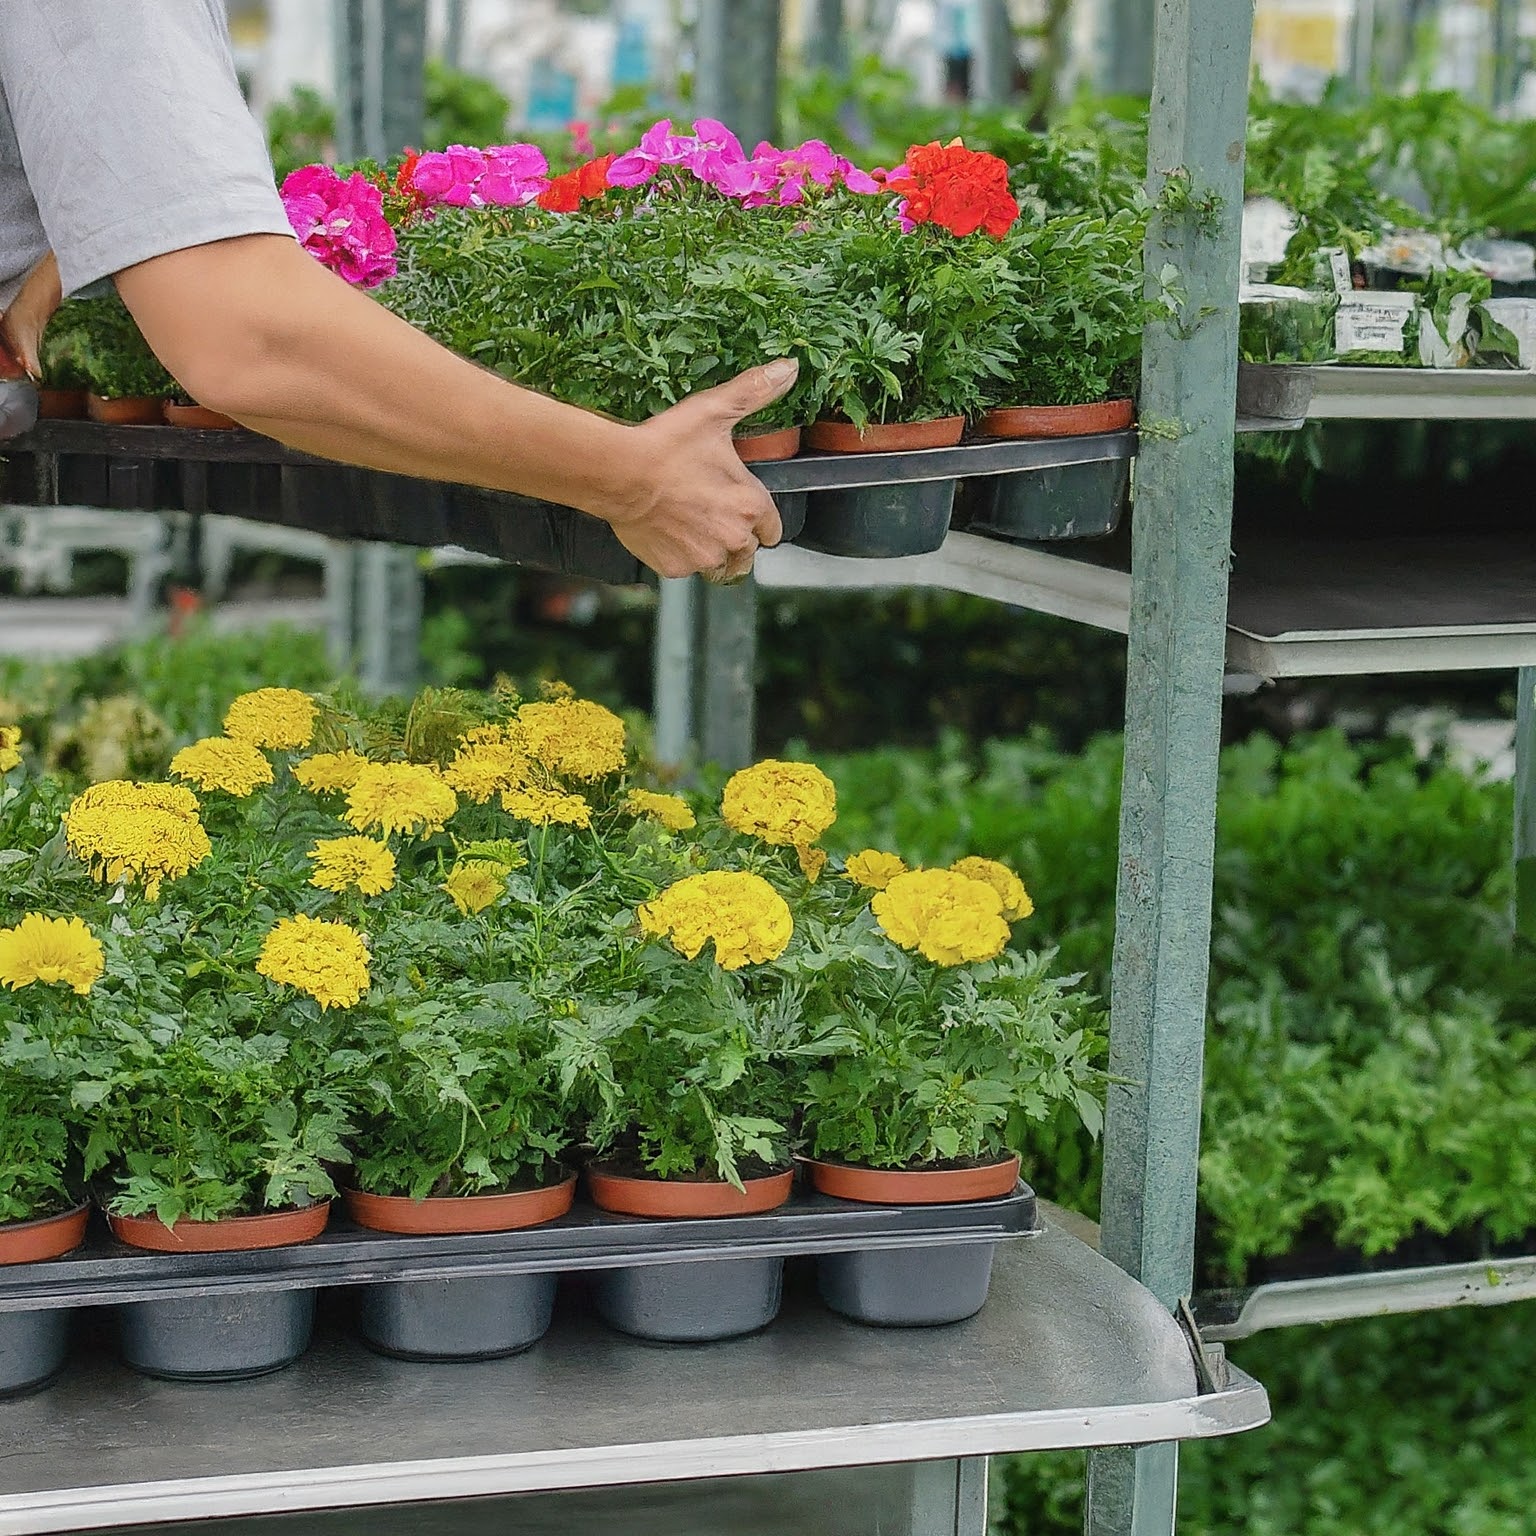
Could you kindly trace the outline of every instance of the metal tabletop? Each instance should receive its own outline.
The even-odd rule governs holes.
[[[73,1364],[54,1388],[0,1408],[0,1536],[259,1514],[344,1508],[961,1457],[1060,1447],[1136,1444],[1225,1435],[1268,1421],[1265,1391],[1236,1370],[1224,1390],[1199,1394],[1187,1336],[1150,1293],[1084,1244],[1051,1226],[1044,1234],[1000,1249],[991,1299],[976,1319],[943,1329],[877,1331],[841,1320],[795,1286],[779,1321],[758,1336],[697,1348],[649,1347],[609,1332],[565,1296],[552,1334],[529,1354],[506,1361],[445,1365],[406,1364],[372,1355],[339,1330],[329,1330],[294,1368],[257,1381],[209,1387],[138,1378],[103,1353]]]

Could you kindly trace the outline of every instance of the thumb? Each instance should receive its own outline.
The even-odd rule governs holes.
[[[732,425],[765,408],[789,392],[798,378],[799,362],[792,358],[783,358],[745,372],[727,383],[707,392],[701,397],[716,407],[724,419]]]

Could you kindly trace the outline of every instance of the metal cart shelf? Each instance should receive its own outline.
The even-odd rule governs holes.
[[[972,1321],[936,1330],[873,1330],[842,1321],[807,1296],[792,1296],[781,1319],[761,1335],[702,1349],[644,1347],[605,1330],[576,1305],[566,1306],[546,1342],[516,1359],[436,1368],[381,1359],[333,1331],[291,1370],[259,1380],[211,1389],[143,1380],[100,1353],[75,1365],[51,1391],[0,1409],[0,1536],[98,1529],[187,1519],[282,1513],[959,1458],[1054,1447],[1140,1444],[1225,1435],[1265,1423],[1269,1408],[1262,1388],[1235,1369],[1202,1391],[1188,1335],[1150,1293],[1087,1246],[1055,1226],[999,1252],[991,1301]],[[864,1531],[851,1509],[841,1530]]]
[[[1536,371],[1493,369],[1279,365],[1242,365],[1245,398],[1262,398],[1271,382],[1277,402],[1284,391],[1289,409],[1278,409],[1274,416],[1258,415],[1251,406],[1239,423],[1239,431],[1293,430],[1307,420],[1536,420]],[[1307,401],[1303,414],[1294,414],[1295,390]]]

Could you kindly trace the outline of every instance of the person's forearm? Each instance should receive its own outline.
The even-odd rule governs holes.
[[[523,390],[453,355],[323,269],[295,245],[277,236],[255,236],[164,256],[119,275],[120,290],[158,354],[186,389],[202,402],[296,449],[376,469],[519,492],[609,516],[623,514],[635,498],[645,446],[641,433]]]

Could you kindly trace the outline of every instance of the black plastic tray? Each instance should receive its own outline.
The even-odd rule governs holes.
[[[0,1313],[97,1306],[172,1297],[320,1288],[395,1281],[596,1270],[712,1260],[939,1247],[1023,1237],[1039,1231],[1036,1197],[1022,1182],[1009,1197],[964,1205],[868,1206],[799,1191],[779,1210],[761,1215],[713,1219],[659,1220],[611,1215],[580,1202],[566,1218],[535,1228],[498,1234],[399,1236],[357,1228],[336,1209],[326,1233],[308,1243],[253,1252],[167,1255],[134,1249],[116,1242],[98,1215],[83,1248],[62,1259],[0,1268]]]
[[[517,564],[620,585],[652,579],[602,521],[565,507],[520,496],[346,467],[291,450],[245,430],[207,431],[151,426],[111,426],[81,421],[44,421],[24,436],[0,447],[0,501],[23,505],[77,505],[119,510],[214,513],[297,527],[343,539],[369,540],[427,547],[455,545]],[[766,487],[782,499],[806,492],[997,475],[1135,456],[1136,433],[1127,431],[1073,439],[1017,441],[991,440],[911,453],[843,455],[809,454],[779,463],[750,466]],[[797,527],[805,507],[780,500],[787,528]]]

